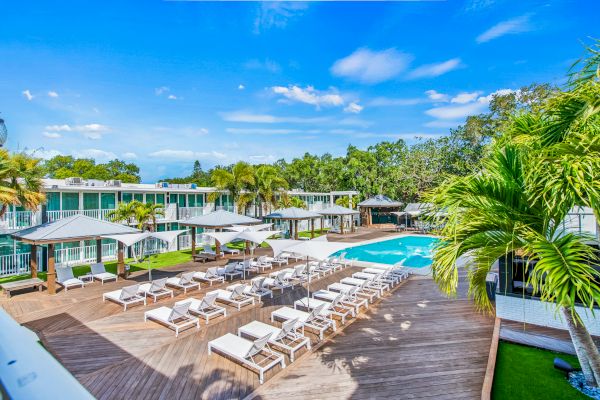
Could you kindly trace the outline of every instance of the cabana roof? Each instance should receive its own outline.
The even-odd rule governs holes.
[[[36,244],[59,243],[80,240],[89,240],[98,239],[103,236],[136,233],[141,232],[137,229],[120,224],[93,218],[83,215],[75,215],[70,217],[57,220],[21,230],[12,234],[12,237],[27,243]]]
[[[223,210],[218,210],[205,215],[194,217],[184,220],[179,221],[180,224],[186,226],[190,226],[212,228],[219,228],[228,227],[234,225],[258,224],[263,221],[242,215]]]
[[[290,220],[301,220],[318,218],[322,218],[322,214],[314,212],[305,210],[300,208],[292,207],[290,208],[280,209],[268,214],[265,218],[273,219]]]
[[[398,201],[393,200],[386,196],[379,194],[361,202],[357,205],[360,207],[372,208],[395,207],[400,207],[404,204]]]
[[[338,205],[334,205],[334,206],[329,207],[319,211],[317,211],[318,214],[325,215],[336,215],[334,216],[342,215],[346,215],[359,214],[359,211]]]

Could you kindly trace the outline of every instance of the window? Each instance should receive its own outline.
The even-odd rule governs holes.
[[[63,193],[62,194],[62,210],[78,210],[79,208],[79,193],[69,193],[65,192]]]
[[[156,204],[156,195],[152,193],[147,193],[145,197],[145,199],[146,203]]]
[[[133,197],[135,201],[143,202],[143,193],[134,193]]]
[[[177,203],[179,207],[185,207],[186,205],[186,198],[185,194],[179,194]]]
[[[56,211],[60,210],[60,193],[58,192],[46,192],[46,198],[47,210],[50,211]]]
[[[174,204],[178,203],[177,202],[177,194],[175,194],[171,193],[169,197],[169,203]]]
[[[123,194],[122,192],[122,202],[125,203],[130,203],[133,199],[133,197],[132,193],[128,193],[124,192]]]
[[[197,201],[197,205],[198,207],[202,207],[204,204],[204,194],[197,194],[196,197]]]
[[[99,194],[97,193],[83,193],[83,206],[84,210],[92,210],[99,209]]]
[[[116,207],[116,198],[115,193],[101,193],[101,209],[115,209]]]
[[[159,204],[165,204],[165,195],[163,194],[156,194],[156,203]]]
[[[157,224],[157,231],[159,232],[166,231],[166,224]]]
[[[190,207],[196,207],[196,195],[194,194],[189,194],[187,195],[188,205]]]

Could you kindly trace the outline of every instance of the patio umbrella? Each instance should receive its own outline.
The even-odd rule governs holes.
[[[275,231],[269,231],[259,230],[257,231],[246,231],[238,232],[237,239],[242,239],[255,244],[259,245],[264,242],[268,238],[281,232],[277,230]],[[254,246],[251,246],[251,258],[253,258]],[[245,281],[245,262],[244,262],[243,273],[243,278]],[[245,254],[244,256],[244,261],[245,261]]]
[[[272,227],[273,223],[264,223],[266,224],[248,225],[234,225],[230,227],[225,228],[225,229],[238,232],[247,231],[260,231]]]

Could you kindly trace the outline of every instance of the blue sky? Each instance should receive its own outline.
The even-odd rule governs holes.
[[[417,2],[278,2],[102,1],[26,2],[4,2],[0,27],[0,112],[9,130],[9,149],[34,151],[45,158],[60,153],[94,158],[100,162],[116,157],[136,162],[141,167],[143,180],[150,183],[166,176],[184,176],[190,172],[193,160],[199,159],[204,167],[244,160],[257,163],[298,156],[305,152],[343,154],[349,143],[362,147],[381,141],[445,135],[467,115],[486,111],[489,95],[501,90],[513,90],[534,82],[564,83],[564,75],[572,62],[583,54],[582,41],[599,36],[600,1],[531,1],[485,0]]]

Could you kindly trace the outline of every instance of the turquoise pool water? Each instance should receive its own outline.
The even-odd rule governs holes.
[[[346,258],[369,262],[388,264],[392,265],[401,262],[403,266],[418,268],[430,266],[432,261],[431,258],[433,250],[439,239],[425,236],[406,236],[384,241],[362,245],[346,249]]]

